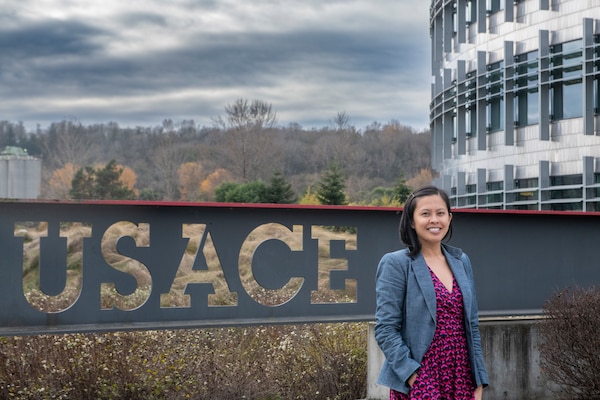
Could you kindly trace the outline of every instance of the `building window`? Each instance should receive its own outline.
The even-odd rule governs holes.
[[[592,211],[596,212],[600,211],[600,203],[596,202],[591,202],[593,203],[588,203],[587,207],[587,211]]]
[[[554,203],[547,205],[542,205],[542,209],[544,210],[559,211],[583,211],[583,203],[581,202],[575,202],[571,203]]]
[[[538,210],[537,205],[533,204],[528,204],[524,205],[515,205],[507,206],[507,209],[510,210]]]
[[[504,186],[504,181],[496,181],[492,182],[486,182],[486,191],[489,193],[485,195],[486,204],[496,204],[504,202],[504,194],[502,193]],[[496,208],[491,206],[487,208]]]
[[[577,185],[581,185],[583,177],[579,174],[573,174],[575,175],[554,176],[550,177],[550,182],[551,186],[558,186]]]
[[[457,199],[456,207],[464,207],[475,208],[477,204],[477,202],[476,195],[471,195],[467,196],[461,197]]]
[[[572,187],[582,185],[582,175],[578,174],[576,175],[552,176],[551,175],[550,180],[551,189],[550,187],[547,199],[552,200],[578,200],[573,202],[553,202],[548,205],[543,205],[544,209],[547,209],[561,211],[582,211],[583,205],[581,199],[583,195],[583,189],[580,187]]]
[[[539,100],[538,87],[539,79],[538,74],[539,70],[538,51],[534,51],[526,54],[515,56],[515,120],[518,126],[525,126],[539,123]]]
[[[465,119],[466,127],[466,136],[471,137],[476,135],[477,131],[476,92],[476,81],[475,72],[469,72],[466,77],[465,87],[466,95]]]
[[[502,181],[498,181],[494,182],[488,182],[486,183],[486,187],[487,191],[496,191],[503,190],[504,186],[504,182]]]
[[[594,106],[595,114],[600,113],[600,36],[596,35],[594,38],[595,45],[594,52],[594,81],[593,85],[594,95]]]
[[[466,20],[467,24],[470,24],[476,22],[477,18],[476,17],[476,0],[468,0],[466,3],[466,11],[465,16],[466,14]]]
[[[594,187],[592,188],[588,188],[586,192],[587,194],[587,198],[600,198],[600,187]],[[594,173],[594,177],[593,181],[595,185],[596,184],[600,183],[600,173]]]
[[[452,116],[452,143],[456,143],[457,141],[458,122],[457,118],[456,113],[453,113]]]
[[[551,89],[550,93],[551,101],[551,111],[554,120],[574,118],[583,116],[583,100],[582,67],[583,61],[582,40],[578,40],[552,46],[551,69]]]
[[[539,198],[539,194],[538,190],[534,189],[522,188],[525,189],[518,192],[506,193],[507,203],[520,202],[530,202],[535,201],[536,203]]]
[[[555,190],[551,190],[550,193],[550,199],[556,200],[557,199],[580,199],[582,196],[582,189],[580,188],[581,189],[577,189]]]
[[[526,179],[515,179],[514,184],[515,188],[519,189],[528,188],[536,188],[538,185],[538,178],[528,178]]]
[[[487,195],[487,202],[488,204],[497,203],[502,203],[504,199],[503,198],[503,194],[501,193],[495,193],[497,194],[493,194]]]
[[[487,10],[488,14],[493,14],[499,12],[502,8],[501,0],[487,0]]]
[[[493,63],[487,66],[489,73],[488,73],[486,89],[487,89],[487,108],[486,112],[487,116],[487,127],[490,132],[498,131],[504,129],[504,90],[503,79],[504,75],[503,70],[503,62]]]
[[[477,128],[476,115],[476,104],[473,102],[467,105],[465,113],[466,113],[465,117],[466,127],[466,136],[469,137],[475,136],[477,131],[476,126]]]
[[[453,3],[452,16],[452,30],[454,37],[457,33],[458,23],[458,19],[456,7],[456,2],[454,5]]]
[[[600,198],[600,188],[589,188],[591,189],[587,189],[587,198]]]

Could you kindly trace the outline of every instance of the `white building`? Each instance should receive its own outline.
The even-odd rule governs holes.
[[[21,199],[36,199],[39,197],[41,188],[41,160],[28,155],[25,150],[14,147],[6,147],[0,154],[0,198]]]
[[[456,208],[466,208],[600,211],[600,0],[432,0],[430,18],[432,45],[432,101],[430,107],[430,121],[433,140],[432,167],[441,175],[435,183],[448,191]]]

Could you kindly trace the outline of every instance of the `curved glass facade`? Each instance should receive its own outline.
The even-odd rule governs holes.
[[[455,208],[469,208],[584,211],[600,211],[600,1],[592,0],[433,0],[430,9],[430,26],[432,45],[432,98],[430,106],[430,126],[433,140],[432,168],[440,174],[435,183],[450,193]]]

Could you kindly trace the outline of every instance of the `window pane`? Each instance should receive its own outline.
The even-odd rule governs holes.
[[[567,119],[568,118],[582,117],[583,113],[583,94],[582,92],[583,88],[581,78],[580,80],[566,82],[563,88],[563,118]]]
[[[552,114],[555,120],[579,117],[583,116],[582,67],[583,57],[581,40],[577,40],[553,46],[552,53],[554,54],[552,58],[551,85],[551,93]]]
[[[516,74],[515,119],[519,126],[531,125],[539,123],[538,69],[538,51],[528,52],[517,56]]]
[[[527,102],[527,125],[539,123],[539,98],[538,89],[528,90],[526,94]]]
[[[503,99],[498,97],[494,97],[490,102],[488,106],[488,125],[491,131],[501,130],[505,127],[503,125],[504,117],[504,112]]]
[[[501,10],[501,4],[500,0],[487,0],[487,10],[491,12],[492,14],[497,12]]]
[[[468,0],[466,6],[466,22],[471,23],[475,22],[476,20],[476,7],[475,0]]]
[[[576,174],[572,175],[550,176],[551,187],[552,186],[576,185],[578,185],[582,184],[583,180],[583,179],[582,175]]]
[[[514,183],[516,189],[517,188],[533,188],[538,186],[538,178],[528,178],[524,179],[516,179]]]

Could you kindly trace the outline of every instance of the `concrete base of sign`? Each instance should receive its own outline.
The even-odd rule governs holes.
[[[499,318],[481,319],[480,326],[484,356],[491,385],[483,391],[485,400],[506,399],[513,399],[530,400],[539,399],[550,400],[557,397],[552,393],[551,388],[540,372],[539,361],[537,326],[540,320],[536,317],[507,317]],[[389,388],[381,386],[376,383],[380,367],[384,359],[383,355],[374,339],[374,323],[370,323],[369,327],[368,350],[367,387],[367,398],[374,400],[389,400]]]

